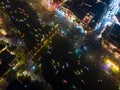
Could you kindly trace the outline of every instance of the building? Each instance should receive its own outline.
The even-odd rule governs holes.
[[[120,22],[120,9],[116,15],[118,21]]]
[[[87,13],[84,17],[82,21],[86,24],[84,25],[88,25],[94,17],[94,14],[89,12],[90,13]]]
[[[115,52],[116,52],[120,53],[120,25],[114,23],[113,25],[107,27],[105,31],[103,32],[102,36],[107,46],[113,50]]]
[[[39,86],[41,85],[37,82],[32,82],[31,77],[29,76],[19,76],[19,77],[12,81],[8,86],[6,90],[34,90],[32,89],[39,90],[43,90],[42,86]]]
[[[72,0],[74,1],[69,2],[71,1],[66,2],[67,8],[69,8],[79,19],[83,20],[83,24],[84,23],[89,25],[89,27],[94,28],[96,24],[97,24],[104,14],[104,13],[106,10],[108,6],[105,2],[101,2],[97,3],[96,1],[92,0]],[[88,14],[90,14],[91,18],[89,17],[89,19],[86,19],[84,18],[88,17]],[[89,22],[87,24],[86,21],[86,20]]]
[[[50,11],[54,11],[55,9],[59,7],[59,6],[62,2],[64,0],[41,0],[41,5],[45,7],[46,9]]]
[[[6,7],[5,9],[13,23],[16,27],[18,30],[18,32],[20,35],[24,40],[28,48],[28,50],[29,48],[31,52],[34,52],[34,49],[37,44],[38,43],[37,38],[40,38],[41,40],[43,32],[42,31],[42,27],[37,20],[38,20],[38,18],[36,14],[29,5],[25,2],[18,0],[14,1],[12,0],[8,3],[6,3],[8,2],[3,0],[4,3],[7,7],[7,5],[12,7],[8,8]],[[11,12],[14,12],[12,15]],[[25,21],[25,23],[22,22]],[[27,8],[22,8],[25,7]],[[18,3],[19,1],[19,5]],[[24,16],[23,14],[24,12]],[[20,13],[21,12],[23,13]],[[23,20],[24,19],[26,20]]]
[[[6,49],[0,53],[0,77],[4,75],[4,73],[6,73],[9,68],[12,68],[12,63],[15,57],[15,55],[13,55]]]
[[[48,83],[39,82],[39,81],[34,78],[34,79],[33,81],[33,76],[29,74],[27,74],[29,73],[25,71],[20,74],[22,75],[20,75],[12,81],[10,82],[6,89],[7,90],[52,90],[51,87],[49,87]]]

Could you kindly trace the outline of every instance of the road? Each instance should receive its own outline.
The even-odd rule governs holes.
[[[42,49],[46,46],[51,43],[53,38],[54,38],[55,35],[60,34],[62,37],[62,35],[59,29],[57,28],[59,27],[54,28],[56,27],[53,27],[52,31],[48,32],[47,36],[45,36],[44,40],[43,38],[41,42],[42,44],[38,50],[37,48],[37,51],[33,54],[32,59],[34,58],[38,59],[36,58],[39,58],[39,56],[41,49]]]
[[[40,45],[45,44],[45,42],[41,42],[41,40],[47,38],[44,36],[46,36],[45,32],[44,27],[40,24],[39,19],[35,13],[29,5],[23,1],[19,1],[20,0],[16,1],[12,1],[8,0],[6,2],[4,1],[6,6],[5,7],[5,8],[11,19],[14,24],[18,30],[19,33],[23,39],[24,39],[25,43],[30,50],[31,50],[31,53],[35,53],[36,51],[36,49],[40,48]],[[20,2],[19,4],[17,3],[18,1]],[[46,40],[49,41],[49,40],[50,39]],[[48,37],[50,37],[49,35]],[[54,35],[54,32],[53,33]],[[31,42],[32,41],[34,42]]]
[[[55,23],[57,23],[58,24],[61,31],[61,33],[63,29],[63,34],[65,38],[66,38],[72,43],[75,45],[76,41],[77,42],[76,46],[80,45],[80,46],[82,45],[81,49],[83,49],[85,46],[87,49],[83,51],[87,52],[86,55],[86,56],[90,56],[92,52],[93,54],[94,52],[94,56],[95,54],[97,59],[95,59],[92,61],[95,65],[97,67],[101,70],[104,70],[103,66],[102,68],[103,62],[104,61],[100,61],[100,60],[103,55],[108,56],[106,55],[110,55],[110,53],[106,51],[105,52],[103,47],[102,49],[101,41],[97,36],[97,34],[93,32],[94,33],[90,33],[90,35],[82,35],[84,34],[77,32],[76,34],[77,29],[75,29],[75,26],[67,20],[64,16],[65,15],[62,15],[56,11],[57,12],[53,12],[54,16],[54,17],[51,18],[53,20],[50,20],[50,22],[46,22],[49,24],[51,24],[51,21]],[[108,78],[114,81],[116,81],[114,76],[112,75],[107,75],[105,72],[105,76],[106,74]],[[38,7],[36,7],[38,11],[37,12],[38,14],[41,13],[42,10],[37,8]],[[32,4],[34,7],[35,9],[35,2],[32,3]],[[43,21],[45,22],[48,21],[44,19]],[[85,37],[87,38],[82,39],[80,38]],[[48,17],[49,19],[50,17],[50,16]],[[73,37],[75,36],[76,38]],[[69,27],[70,25],[70,29]],[[70,40],[71,39],[73,40]],[[78,43],[79,42],[81,43]],[[106,53],[103,53],[104,52]]]
[[[36,52],[38,48],[39,49],[40,47],[44,47],[47,43],[48,45],[49,38],[52,39],[56,33],[60,33],[54,30],[52,31],[54,32],[49,32],[50,34],[50,36],[44,37],[46,36],[45,31],[42,30],[44,29],[40,23],[36,14],[28,4],[21,0],[22,1],[18,0],[14,1],[15,0],[7,0],[5,1],[4,0],[0,1],[0,2],[5,9],[11,19],[11,20],[17,29],[19,34],[20,34],[21,38],[25,41],[25,43],[32,54]],[[45,39],[44,42],[41,42],[42,39]],[[43,80],[43,78],[39,78],[39,80]],[[32,71],[31,73],[33,73]]]
[[[6,10],[8,13],[11,19],[14,23],[17,28],[22,32],[23,32],[22,35],[21,35],[25,41],[29,38],[29,39],[34,39],[35,42],[31,42],[31,40],[27,43],[26,43],[29,49],[32,50],[36,48],[39,48],[37,53],[42,49],[39,47],[32,47],[30,46],[35,46],[37,43],[43,47],[47,44],[48,44],[48,41],[52,39],[48,39],[44,40],[45,41],[41,43],[41,41],[43,38],[44,35],[45,37],[44,31],[40,30],[44,28],[40,25],[40,24],[39,20],[41,20],[41,16],[39,19],[36,15],[33,11],[31,11],[30,7],[27,7],[25,3],[23,1],[15,0],[17,1],[9,0],[6,1],[2,0],[4,1],[6,6]],[[92,37],[88,36],[85,40],[88,40],[84,42],[84,40],[82,39],[83,41],[77,40],[84,45],[80,48],[83,49],[84,49],[85,52],[89,52],[86,50],[88,49],[90,53],[94,52],[98,50],[98,52],[100,48],[99,43],[99,42],[96,37]],[[81,32],[80,34],[75,31],[79,31],[80,30],[75,29],[74,26],[70,29],[68,30],[68,27],[66,26],[70,26],[72,25],[68,23],[65,25],[64,21],[67,21],[63,18],[61,18],[59,19],[53,16],[52,18],[48,16],[49,18],[49,19],[54,19],[52,20],[57,24],[64,29],[66,29],[63,31],[67,32],[66,31],[72,30],[71,29],[75,30],[72,32],[70,31],[71,32],[70,36],[73,35],[73,37],[71,37],[72,40],[74,36],[75,36],[78,37],[74,39],[78,39],[80,38],[81,40],[81,37],[78,36],[82,36],[83,38],[83,35]],[[57,31],[52,33],[52,36],[50,33],[51,38],[53,37],[55,33],[57,33]],[[47,22],[48,19],[44,20],[46,19],[44,19],[42,23]],[[99,55],[101,56],[103,53],[104,52],[99,52],[98,56]],[[42,13],[40,9],[38,14]],[[73,40],[74,42],[71,43],[77,42],[77,43],[79,42]],[[50,22],[52,21],[50,20],[51,21],[47,23],[49,24],[52,23]],[[58,14],[54,12],[56,16]],[[24,33],[27,33],[24,35],[23,33]],[[32,51],[30,52],[34,52],[36,51]],[[16,2],[20,1],[19,2],[19,3]],[[75,32],[75,34],[72,33]],[[88,44],[85,43],[89,42],[88,43]],[[27,44],[31,43],[30,44],[30,45]],[[69,35],[68,32],[67,34]],[[95,34],[90,34],[93,35]],[[64,28],[63,26],[64,24]],[[63,22],[60,22],[61,21]]]
[[[85,38],[85,34],[86,34],[82,28],[77,22],[73,21],[73,18],[78,19],[74,14],[67,9],[62,6],[60,6],[57,10],[53,11],[47,11],[47,9],[45,9],[45,7],[41,5],[40,1],[41,3],[41,1],[36,0],[36,1],[27,0],[28,4],[29,2],[33,3],[30,5],[32,6],[34,10],[38,10],[36,11],[37,15],[38,13],[39,19],[41,22],[41,23],[45,23],[52,26],[53,25],[54,25],[58,24],[58,28],[59,28],[64,37],[72,43],[74,43],[75,47],[78,47],[76,48],[80,47]],[[66,11],[63,13],[70,12],[69,14],[73,17],[68,18],[68,16],[66,16],[62,15],[62,12],[60,11]],[[39,3],[39,7],[37,7],[38,5]]]
[[[32,64],[32,63],[31,59],[39,59],[39,54],[40,50],[48,44],[49,44],[52,39],[56,34],[60,33],[58,28],[53,27],[53,30],[48,32],[47,36],[45,33],[45,31],[43,31],[43,27],[40,24],[36,15],[29,6],[27,6],[25,2],[20,1],[18,5],[18,1],[14,1],[6,0],[8,1],[4,1],[7,7],[6,6],[6,10],[10,17],[12,21],[16,27],[19,31],[18,32],[24,40],[24,41],[29,40],[29,41],[30,42],[26,43],[28,47],[31,51],[33,54],[33,55],[29,61],[28,57],[27,59],[27,63],[25,63],[27,67],[28,66],[30,68],[29,66],[33,66],[28,64]],[[38,78],[42,81],[43,81],[42,77],[40,78]],[[33,41],[31,40],[32,38],[33,40]],[[31,73],[33,73],[32,71]]]

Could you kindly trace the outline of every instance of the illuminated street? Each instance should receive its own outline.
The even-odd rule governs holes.
[[[1,0],[0,3],[0,68],[0,90],[120,90],[120,28],[120,0],[24,0]]]

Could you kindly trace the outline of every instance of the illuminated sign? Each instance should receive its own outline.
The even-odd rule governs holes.
[[[106,57],[104,60],[106,61],[104,63],[108,66],[111,71],[115,73],[119,72],[119,66],[114,63],[110,58]]]

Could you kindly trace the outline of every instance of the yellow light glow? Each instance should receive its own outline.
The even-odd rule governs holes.
[[[120,58],[120,54],[116,52],[114,54],[116,58]]]
[[[0,18],[0,25],[3,24],[3,21],[1,17]]]
[[[117,73],[119,70],[119,66],[117,65],[112,61],[110,60],[112,59],[106,58],[105,59],[105,64],[109,67],[112,72]]]
[[[7,33],[4,28],[2,28],[1,27],[0,32],[2,35],[7,35]]]

